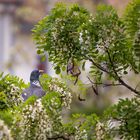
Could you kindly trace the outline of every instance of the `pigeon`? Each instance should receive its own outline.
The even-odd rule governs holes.
[[[22,94],[23,95],[21,95],[24,101],[26,101],[29,97],[33,95],[37,96],[37,98],[40,98],[45,95],[45,92],[42,88],[40,84],[39,79],[40,76],[43,72],[43,70],[33,70],[30,75],[30,84],[29,88],[25,89]]]

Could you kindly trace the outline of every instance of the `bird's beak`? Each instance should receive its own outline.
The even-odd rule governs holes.
[[[39,70],[39,73],[42,74],[44,73],[44,70]]]

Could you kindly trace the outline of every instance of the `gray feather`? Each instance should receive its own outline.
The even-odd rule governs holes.
[[[40,98],[45,95],[45,92],[42,88],[42,87],[34,85],[31,85],[31,86],[23,91],[22,96],[23,100],[26,101],[30,96],[34,95],[38,97],[39,98]]]

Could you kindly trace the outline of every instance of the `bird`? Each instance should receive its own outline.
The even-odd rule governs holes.
[[[28,88],[24,89],[21,95],[24,102],[25,101],[29,98],[29,97],[33,95],[37,96],[37,98],[41,98],[42,97],[46,94],[42,87],[41,87],[39,79],[40,76],[43,72],[43,70],[33,70],[30,75],[30,86]]]

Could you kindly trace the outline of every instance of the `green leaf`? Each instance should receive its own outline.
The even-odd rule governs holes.
[[[46,60],[46,55],[42,55],[44,56],[41,56],[41,60],[42,62]]]
[[[84,61],[82,65],[82,70],[85,71],[85,65],[86,61]]]
[[[61,70],[59,66],[58,66],[53,69],[55,69],[55,73],[58,74],[60,74]]]
[[[124,74],[128,74],[128,72],[126,71],[123,72]]]
[[[37,50],[37,54],[41,54],[41,50]]]

